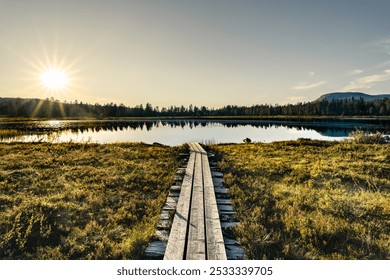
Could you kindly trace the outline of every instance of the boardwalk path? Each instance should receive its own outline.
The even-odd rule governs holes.
[[[165,260],[181,260],[185,259],[190,260],[225,260],[227,259],[215,195],[213,182],[208,159],[207,154],[203,148],[197,143],[189,143],[190,149],[190,157],[186,168],[178,202],[164,257]]]

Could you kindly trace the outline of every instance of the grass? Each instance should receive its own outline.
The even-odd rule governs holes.
[[[241,223],[234,228],[234,232],[251,259],[390,259],[390,144],[361,144],[356,141],[328,142],[305,140],[296,141],[278,142],[266,144],[239,144],[211,145],[211,149],[216,152],[219,166],[224,174],[224,180],[230,188],[229,192]]]
[[[11,129],[0,129],[0,141],[6,140],[6,139],[14,137],[23,135],[23,132],[17,131],[19,130]]]
[[[165,201],[168,190],[178,166],[178,155],[184,147],[170,147],[141,144],[111,144],[107,145],[89,144],[81,144],[21,143],[7,144],[1,143],[0,148],[0,259],[140,259],[146,244],[154,233],[161,209]]]
[[[0,259],[141,259],[145,247],[154,233],[161,209],[165,201],[169,186],[179,165],[179,154],[184,152],[184,147],[171,147],[131,143],[101,145],[69,143],[58,144],[46,143],[0,143]],[[390,259],[390,145],[377,140],[378,136],[358,135],[354,141],[331,142],[304,140],[280,142],[265,144],[255,143],[215,145],[208,146],[215,152],[235,207],[240,224],[234,228],[234,232],[251,259]]]

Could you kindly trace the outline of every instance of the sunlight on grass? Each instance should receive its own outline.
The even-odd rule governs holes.
[[[38,143],[34,144],[1,144],[0,153],[0,259],[140,259],[144,249],[155,230],[159,215],[178,165],[178,155],[182,147],[160,147],[143,144],[116,144],[108,145],[86,144],[61,144]]]
[[[235,232],[250,258],[257,259],[267,258],[274,259],[390,259],[390,144],[358,144],[350,141],[330,142],[299,140],[295,141],[263,144],[219,145],[211,146],[219,158],[219,166],[222,170],[240,220],[241,224],[235,228]]]

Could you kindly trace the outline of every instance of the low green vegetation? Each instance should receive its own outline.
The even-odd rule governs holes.
[[[338,142],[329,142],[305,140],[278,142],[266,144],[256,143],[216,145],[209,146],[216,154],[233,202],[240,224],[234,228],[234,232],[251,259],[390,259],[390,144],[364,144],[372,141],[376,143],[384,141],[376,141],[379,136],[360,135],[353,140]]]
[[[167,147],[159,145],[133,144],[112,144],[108,145],[67,143],[63,144],[39,143],[24,143],[4,144],[0,145],[0,259],[140,259],[146,244],[154,233],[161,209],[165,201],[168,190],[179,164],[178,155],[184,147]]]

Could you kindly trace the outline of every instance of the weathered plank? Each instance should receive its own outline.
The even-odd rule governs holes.
[[[176,210],[177,203],[178,199],[178,197],[168,196],[165,204],[163,208],[163,210],[172,210],[172,211]]]
[[[157,225],[157,229],[170,229],[172,224],[171,220],[159,220],[158,224]]]
[[[196,152],[195,167],[194,173],[193,188],[190,219],[188,238],[187,250],[187,254],[186,259],[193,260],[204,260],[206,257],[205,234],[204,207],[203,189],[202,166],[202,161],[201,159],[202,155],[198,152]]]
[[[216,201],[217,199],[217,204],[226,205],[231,205],[231,203],[232,203],[230,199],[217,198]]]
[[[202,153],[203,148],[201,148],[199,144],[196,142],[193,142],[189,143],[191,151],[193,151],[197,153]]]
[[[161,214],[160,215],[160,219],[164,220],[169,219],[170,219],[171,215],[170,216],[171,211],[166,210],[162,210]]]
[[[197,143],[198,148],[202,153],[202,166],[203,174],[204,194],[206,235],[207,259],[212,260],[227,260],[226,254],[220,221],[214,189],[213,181],[207,154],[201,146]]]
[[[223,177],[223,173],[218,171],[212,171],[212,175],[213,177],[222,178]]]
[[[231,206],[233,205],[231,205],[222,204],[218,206],[218,209],[222,212],[230,212],[234,211],[233,207]]]
[[[191,153],[184,176],[176,210],[174,217],[170,234],[164,256],[164,260],[183,260],[185,253],[186,236],[187,224],[189,220],[190,202],[192,189],[192,185],[193,173],[195,161],[195,154]]]
[[[170,187],[170,191],[173,192],[180,192],[181,188],[182,187],[177,185],[173,185]]]
[[[190,151],[190,158],[187,165],[177,204],[176,212],[174,218],[165,253],[164,260],[171,260],[186,259],[193,260],[202,260],[206,259],[219,260],[227,259],[225,247],[224,243],[214,187],[213,179],[207,154],[203,148],[197,143],[189,143]],[[172,197],[169,202],[167,201],[166,207],[176,204]]]
[[[165,242],[161,241],[155,241],[151,242],[145,251],[145,257],[149,259],[160,259],[163,257],[163,253],[165,250],[166,245]]]
[[[215,192],[216,194],[220,194],[224,195],[228,194],[228,190],[226,188],[220,187],[215,187]]]
[[[224,185],[224,179],[222,178],[217,177],[213,177],[212,182],[213,180],[213,184],[220,187]]]

